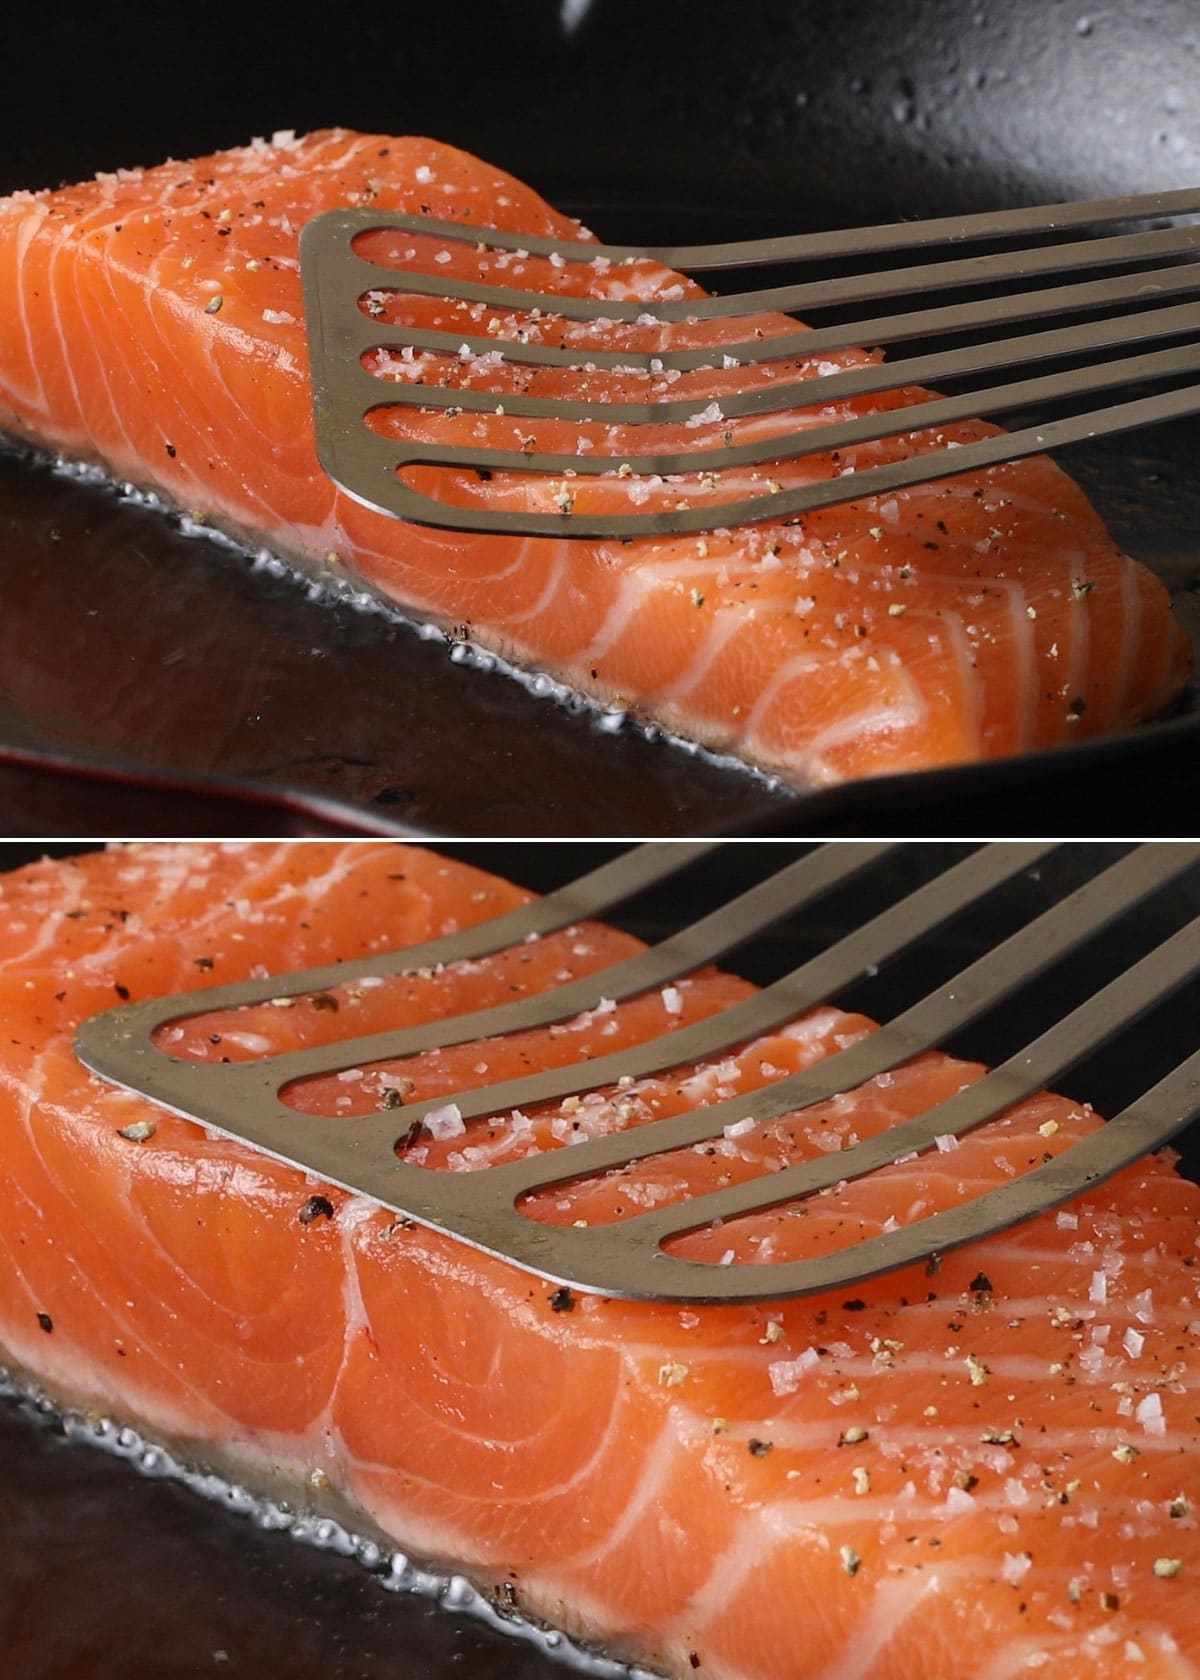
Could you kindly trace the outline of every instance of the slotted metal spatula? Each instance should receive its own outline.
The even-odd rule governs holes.
[[[1127,852],[864,1039],[807,1070],[733,1099],[497,1166],[469,1171],[429,1170],[398,1158],[397,1147],[429,1113],[453,1100],[466,1123],[718,1056],[830,999],[1040,863],[1053,845],[1003,842],[979,848],[878,913],[778,981],[717,1015],[613,1054],[348,1120],[303,1114],[282,1101],[279,1092],[296,1080],[571,1018],[582,1010],[658,988],[727,953],[779,919],[888,864],[888,844],[845,842],[816,848],[659,945],[587,978],[496,1008],[249,1062],[221,1064],[181,1060],[152,1042],[157,1029],[187,1016],[327,991],[331,986],[484,955],[600,914],[676,874],[711,848],[704,843],[644,846],[516,912],[421,946],[328,967],[126,1005],[83,1023],[75,1040],[79,1057],[95,1072],[182,1114],[560,1284],[614,1296],[685,1302],[751,1301],[822,1292],[932,1257],[1061,1204],[1172,1137],[1200,1112],[1200,1048],[1096,1132],[1022,1175],[948,1210],[828,1255],[789,1262],[715,1266],[665,1251],[671,1238],[855,1179],[980,1125],[1053,1081],[1200,971],[1200,918],[1189,922],[958,1096],[851,1148],[607,1225],[562,1227],[531,1220],[516,1205],[527,1194],[720,1137],[731,1122],[770,1120],[852,1089],[952,1037],[1162,889],[1200,868],[1200,844],[1146,844]]]
[[[1200,188],[724,245],[647,249],[560,240],[369,208],[330,211],[305,226],[301,246],[317,444],[324,470],[358,501],[408,521],[470,532],[606,539],[676,534],[782,518],[975,470],[1086,439],[1200,411],[1200,226],[1168,222],[1200,211]],[[611,272],[643,259],[692,274],[832,259],[869,265],[849,274],[714,297],[584,296],[522,281],[531,258],[559,273]],[[547,453],[521,431],[532,419],[629,427],[730,422],[719,447],[617,454],[603,448]],[[736,436],[736,423],[916,385],[938,385],[1010,369],[1015,378],[914,404],[910,401],[853,419]],[[435,435],[391,437],[368,426],[368,417],[390,407],[437,416],[502,416],[513,446],[438,441]],[[945,424],[1085,398],[1085,411],[963,445],[938,434]],[[736,323],[766,312],[813,312],[905,298],[903,309],[801,331],[739,334]],[[967,344],[846,370],[833,365],[813,377],[813,358],[850,346],[875,346],[965,336]],[[721,475],[820,455],[841,461],[812,481],[784,486],[760,474],[753,495],[726,495]],[[523,370],[574,369],[580,375],[578,400],[498,387],[488,373],[500,363]],[[743,388],[674,401],[667,393],[681,373],[712,367],[776,372]],[[405,480],[408,469],[432,467],[473,471],[480,489],[467,502],[443,500]],[[545,508],[489,504],[488,480],[507,472],[546,478]],[[656,335],[700,329],[693,347],[605,348],[605,323]],[[896,268],[876,266],[880,256],[983,242],[1002,249]],[[420,328],[402,320],[404,295],[446,301],[451,330]],[[355,246],[378,232],[419,237],[394,266],[360,256]],[[583,378],[600,370],[646,389],[645,402],[587,395]],[[587,482],[612,478],[634,511],[615,513],[589,508]],[[920,447],[880,466],[862,445],[919,434]],[[1105,390],[1167,385],[1104,407],[1089,406]],[[1013,325],[1075,314],[1085,320],[1013,335]],[[930,306],[929,293],[983,291],[980,297]],[[1166,220],[1168,225],[1102,236],[1088,230]],[[1099,270],[1101,277],[1060,283],[1055,275]],[[789,376],[786,362],[807,358],[808,377]],[[1055,360],[1068,366],[1055,374],[1032,371]]]

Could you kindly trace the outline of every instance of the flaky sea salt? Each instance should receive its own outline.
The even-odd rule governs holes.
[[[805,1374],[817,1366],[820,1357],[814,1348],[810,1347],[801,1352],[795,1359],[788,1361],[776,1361],[769,1364],[767,1369],[773,1392],[778,1398],[795,1392]]]
[[[703,410],[691,416],[684,423],[689,428],[697,428],[707,424],[716,424],[723,420],[724,416],[718,404],[714,401]]]
[[[461,1135],[467,1130],[460,1110],[455,1103],[449,1103],[440,1108],[429,1111],[424,1118],[424,1127],[431,1137],[438,1141]]]
[[[1131,1297],[1130,1306],[1136,1319],[1143,1324],[1154,1322],[1154,1308],[1152,1291],[1148,1288]]]
[[[1161,1436],[1166,1434],[1166,1424],[1160,1396],[1152,1392],[1144,1397],[1135,1408],[1134,1415],[1147,1435]]]

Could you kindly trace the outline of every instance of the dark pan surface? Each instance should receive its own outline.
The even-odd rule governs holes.
[[[143,1479],[127,1465],[69,1441],[0,1400],[0,1520],[5,1538],[0,1554],[0,1646],[9,1680],[254,1680],[281,1671],[296,1680],[427,1680],[444,1675],[468,1675],[474,1680],[549,1680],[565,1672],[527,1646],[437,1610],[427,1602],[388,1595],[353,1562],[290,1545],[200,1501],[175,1485]]]
[[[162,1482],[147,1481],[93,1449],[61,1440],[0,1401],[0,1635],[4,1680],[181,1680],[213,1674],[229,1680],[256,1680],[285,1662],[289,1680],[500,1680],[560,1680],[567,1671],[530,1649],[416,1600],[388,1595],[347,1561],[310,1552]],[[839,1001],[879,1013],[899,1007],[1009,933],[1019,915],[1033,913],[1118,852],[1111,846],[1078,846],[1050,856],[1036,879],[1023,880],[945,930],[918,961],[904,961]],[[1109,977],[1140,955],[1152,932],[1163,935],[1200,910],[1200,884],[1159,899],[1006,1007],[996,1024],[964,1034],[958,1053],[995,1061],[1046,1023],[1042,1012],[1075,1000],[1078,988]],[[878,882],[874,877],[737,953],[729,965],[761,983],[771,980],[906,888],[912,888],[965,849],[938,845],[908,849]],[[1176,1058],[1196,1041],[1197,999],[1195,986],[1142,1023],[1133,1039],[1100,1054],[1061,1083],[1070,1096],[1094,1098],[1112,1112],[1146,1086],[1153,1058]],[[768,861],[759,845],[730,848],[691,871],[677,899],[660,892],[615,919],[647,939],[668,933],[683,910],[698,915],[722,892],[759,878]],[[547,891],[611,854],[607,847],[496,845],[441,848]],[[1195,1126],[1182,1141],[1184,1172],[1200,1181],[1200,1133]],[[37,849],[0,844],[0,868],[17,867]],[[773,862],[795,855],[795,848],[775,845]]]
[[[0,29],[5,61],[54,67],[53,120],[38,77],[13,77],[0,117],[0,191],[230,144],[283,125],[303,129],[329,123],[435,133],[515,169],[612,239],[713,238],[1180,185],[1200,180],[1200,23],[1191,0],[1083,7],[1056,0],[903,0],[820,6],[809,0],[749,0],[735,8],[676,0],[530,0],[517,23],[478,3],[399,4],[382,20],[346,21],[323,54],[273,11],[213,0],[200,21],[157,14],[131,89],[129,42],[102,9],[5,10]],[[344,823],[385,831],[471,835],[741,832],[1114,832],[1181,833],[1200,785],[1200,719],[1192,693],[1180,719],[1083,751],[796,797],[630,729],[606,736],[590,716],[532,696],[505,677],[450,663],[450,649],[381,618],[327,603],[96,489],[67,483],[0,457],[0,760],[0,833],[334,832]],[[1068,455],[1121,541],[1167,580],[1195,641],[1200,633],[1198,423],[1185,423]],[[71,785],[45,768],[78,758],[125,781]],[[255,802],[245,809],[218,798],[211,782],[232,777]]]
[[[764,812],[784,799],[762,779],[693,755],[629,727],[613,734],[598,727],[594,714],[531,693],[515,680],[455,663],[447,639],[423,640],[409,627],[346,602],[312,599],[303,583],[254,569],[247,557],[201,537],[188,537],[163,513],[120,499],[115,492],[56,475],[45,464],[10,453],[0,455],[0,741],[34,756],[58,753],[182,776],[255,780],[264,798],[297,790],[333,797],[360,811],[364,826],[455,834],[691,833]],[[279,814],[258,803],[248,832],[274,832]],[[113,832],[92,814],[84,833]]]

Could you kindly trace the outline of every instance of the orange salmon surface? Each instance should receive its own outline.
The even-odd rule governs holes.
[[[315,453],[298,255],[299,232],[312,216],[338,206],[375,206],[532,234],[580,239],[580,228],[515,179],[445,144],[332,130],[299,139],[287,134],[201,159],[102,175],[78,186],[0,200],[0,428],[148,488],[244,540],[356,585],[586,695],[810,787],[878,773],[984,759],[1117,730],[1165,711],[1183,687],[1190,655],[1161,582],[1119,550],[1080,488],[1044,456],[779,522],[629,543],[470,535],[405,525],[360,505],[323,474]],[[779,378],[813,379],[879,358],[858,349],[752,367],[672,373],[588,368],[588,349],[652,351],[795,331],[787,317],[670,325],[568,322],[403,293],[405,267],[515,287],[625,301],[703,294],[691,282],[647,259],[628,266],[555,262],[421,236],[373,234],[362,252],[397,271],[397,292],[371,294],[380,317],[449,332],[579,347],[581,370],[512,367],[489,355],[373,353],[379,378],[496,391],[498,415],[380,409],[376,428],[464,444],[612,454],[613,475],[570,480],[448,472],[448,498],[495,506],[635,512],[685,499],[695,507],[988,435],[995,428],[970,422],[796,461],[692,474],[668,486],[616,475],[622,456],[650,449],[709,449],[926,399],[913,388],[777,414],[721,418],[722,395]],[[509,391],[610,401],[712,398],[694,423],[641,427],[505,418],[502,398]]]
[[[305,1511],[337,1511],[532,1615],[683,1680],[991,1680],[1043,1672],[1064,1680],[1194,1680],[1200,1673],[1200,1545],[1196,1517],[1200,1395],[1200,1193],[1161,1154],[1016,1230],[836,1296],[721,1308],[634,1304],[564,1291],[89,1076],[71,1050],[76,1024],[117,1002],[347,959],[427,939],[510,910],[528,896],[513,886],[420,849],[364,843],[146,845],[39,863],[0,881],[0,1175],[0,1356],[61,1402],[128,1421],[198,1467],[222,1466]],[[237,1058],[443,1018],[597,972],[639,948],[630,936],[590,923],[485,958],[168,1028],[174,1055]],[[687,1239],[714,1261],[786,1259],[906,1221],[1001,1181],[1100,1124],[1090,1109],[1042,1094],[941,1151],[857,1183]],[[979,1079],[983,1068],[931,1052],[831,1102],[543,1197],[537,1218],[600,1221],[854,1143]],[[767,1085],[875,1031],[868,1019],[824,1006],[716,1061],[429,1135],[410,1147],[430,1170],[468,1171]],[[633,1045],[746,996],[747,983],[710,969],[657,992],[516,1037],[452,1047],[310,1083],[302,1107],[345,1119],[402,1103]]]

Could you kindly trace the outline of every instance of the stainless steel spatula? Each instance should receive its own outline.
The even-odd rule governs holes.
[[[966,1133],[1049,1084],[1200,971],[1200,918],[1188,923],[976,1083],[923,1114],[848,1149],[607,1225],[558,1227],[530,1219],[516,1205],[529,1193],[720,1137],[731,1122],[770,1120],[854,1088],[952,1037],[1163,888],[1200,869],[1200,844],[1156,844],[1130,850],[866,1038],[806,1071],[729,1100],[498,1166],[469,1171],[428,1170],[398,1158],[397,1147],[429,1113],[453,1100],[469,1129],[471,1121],[719,1056],[825,1001],[905,952],[999,887],[1042,864],[1053,845],[1003,842],[979,848],[883,910],[772,985],[717,1015],[613,1054],[348,1120],[303,1114],[281,1100],[280,1091],[297,1080],[571,1018],[583,1010],[661,987],[738,946],[776,921],[885,865],[892,846],[850,842],[818,847],[659,945],[590,977],[499,1007],[396,1031],[231,1065],[177,1059],[152,1041],[157,1029],[188,1016],[325,991],[343,983],[481,956],[602,913],[676,874],[712,848],[705,844],[645,845],[525,908],[443,939],[386,955],[123,1006],[82,1024],[75,1044],[91,1070],[208,1126],[560,1284],[614,1296],[685,1302],[751,1301],[822,1292],[929,1258],[1060,1204],[1167,1141],[1200,1112],[1200,1049],[1190,1055],[1099,1130],[1024,1174],[951,1209],[827,1255],[791,1262],[716,1266],[666,1252],[665,1242],[710,1224],[809,1196]]]
[[[541,237],[371,208],[329,211],[304,227],[301,248],[318,454],[327,473],[358,501],[413,522],[471,532],[607,539],[677,534],[780,518],[969,472],[1091,437],[1131,429],[1200,410],[1200,226],[1160,224],[1200,211],[1200,189],[677,250],[639,249]],[[582,295],[553,284],[554,270],[608,274],[642,258],[690,274],[832,260],[864,265],[842,275],[722,296]],[[626,433],[618,444],[557,453],[538,448],[531,420],[606,427],[703,426],[728,421],[720,446],[642,450]],[[1083,411],[974,441],[946,440],[937,428],[963,420],[1082,401]],[[765,313],[841,311],[882,300],[907,300],[898,310],[793,332],[763,331],[752,319]],[[466,414],[503,419],[502,444],[438,440],[438,417]],[[819,360],[832,350],[936,340],[933,350],[849,369]],[[410,468],[468,471],[476,488],[465,500],[441,499],[405,479]],[[488,483],[500,474],[539,475],[544,492],[513,508],[494,497]],[[856,417],[822,421],[818,409],[883,392],[901,392],[902,400]],[[721,390],[677,400],[671,384],[686,372],[715,366],[726,372]],[[445,302],[446,328],[424,328],[405,321],[405,295]],[[1007,373],[1003,382],[914,403],[911,388]],[[424,416],[415,435],[389,436],[366,422],[385,408]],[[785,486],[771,478],[779,463],[830,455],[836,464]],[[612,513],[589,506],[589,480],[612,479],[631,511]],[[398,264],[367,260],[361,241],[382,232],[399,240]],[[576,394],[538,388],[539,369],[575,370]],[[888,267],[890,254],[942,248],[940,261]],[[907,436],[917,440],[898,459],[882,460],[870,445]],[[721,475],[740,471],[756,479],[753,494],[725,494]],[[611,327],[638,330],[651,348],[612,347]],[[800,426],[772,427],[761,421],[790,410],[810,411]],[[588,388],[593,375],[621,379],[617,400]],[[965,301],[928,303],[930,293],[982,293]],[[981,241],[1003,247],[966,257],[954,252]],[[493,377],[501,363],[519,373],[515,388]],[[1115,389],[1123,400],[1096,408],[1096,396]],[[1136,224],[1136,231],[1095,234],[1118,223]],[[1081,323],[1044,325],[1075,314]]]

